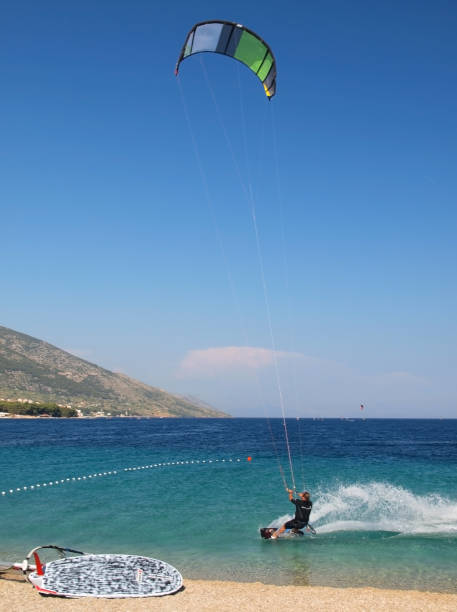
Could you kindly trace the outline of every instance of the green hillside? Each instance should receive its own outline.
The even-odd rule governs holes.
[[[109,412],[113,415],[125,414],[144,416],[192,417],[221,417],[228,416],[202,403],[168,393],[160,389],[152,387],[122,374],[112,372],[77,357],[48,343],[5,327],[0,326],[0,398],[7,399],[23,398],[37,401],[70,404],[88,414],[100,411]]]

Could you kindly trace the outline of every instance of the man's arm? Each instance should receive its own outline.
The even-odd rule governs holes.
[[[293,496],[293,490],[291,489],[286,489],[287,493],[288,491],[289,496],[289,500],[293,503],[294,503]]]

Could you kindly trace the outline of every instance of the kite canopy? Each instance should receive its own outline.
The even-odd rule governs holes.
[[[268,98],[274,97],[276,90],[276,64],[274,56],[270,48],[257,34],[241,25],[226,21],[206,21],[194,25],[188,34],[177,63],[175,73],[178,74],[179,67],[182,60],[194,54],[205,52],[212,52],[227,55],[243,63],[255,73],[262,83]]]

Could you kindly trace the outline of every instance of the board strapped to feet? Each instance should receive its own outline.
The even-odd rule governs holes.
[[[311,535],[316,535],[316,530],[311,526],[313,525],[308,524],[305,529],[305,531],[299,530],[287,530],[281,534],[278,538],[271,538],[279,528],[274,527],[270,527],[260,528],[260,532],[261,538],[266,540],[273,539],[287,539],[306,536],[306,534]]]

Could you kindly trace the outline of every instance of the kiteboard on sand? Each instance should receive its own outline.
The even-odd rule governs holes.
[[[277,539],[287,539],[298,538],[302,537],[306,535],[316,535],[316,531],[309,523],[306,527],[305,531],[299,530],[287,530],[280,535]],[[266,527],[264,528],[260,528],[260,534],[262,538],[267,540],[272,539],[272,535],[279,529],[276,527]]]
[[[20,569],[40,594],[74,598],[85,597],[108,598],[127,598],[160,596],[175,593],[182,588],[182,576],[176,569],[167,563],[156,559],[136,555],[114,554],[88,554],[52,545],[35,548],[31,551],[22,564],[10,564],[11,569]],[[41,549],[55,549],[63,557],[43,564],[37,553]],[[35,562],[33,565],[28,563],[32,556]],[[79,556],[66,556],[66,553],[78,554]]]

